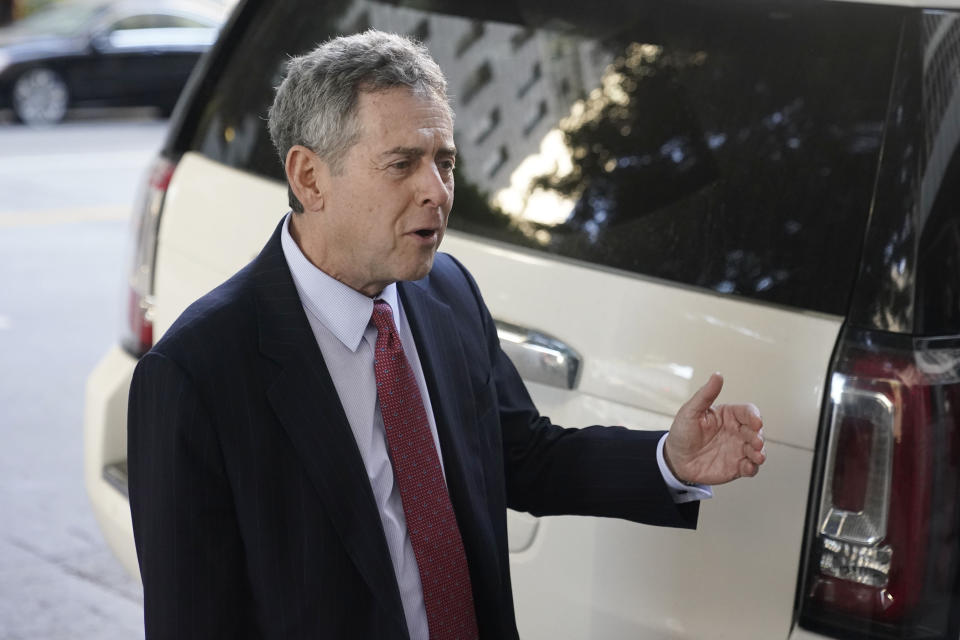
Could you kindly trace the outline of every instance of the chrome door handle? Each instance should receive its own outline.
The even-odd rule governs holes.
[[[510,358],[524,379],[566,389],[575,389],[581,366],[581,356],[573,349],[561,341],[539,332],[527,328],[496,320],[495,322],[502,349]]]

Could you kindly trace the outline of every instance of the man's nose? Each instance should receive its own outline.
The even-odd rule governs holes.
[[[418,185],[417,201],[420,206],[434,206],[442,208],[446,205],[451,195],[448,186],[444,180],[439,168],[432,162],[424,162],[418,178]]]

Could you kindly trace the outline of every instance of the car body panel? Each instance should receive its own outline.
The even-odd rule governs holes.
[[[764,408],[767,440],[812,450],[829,357],[840,326],[840,320],[829,316],[786,310],[668,284],[630,274],[584,266],[481,241],[466,234],[450,232],[442,247],[459,258],[475,275],[496,318],[556,337],[586,356],[577,392],[644,409],[670,417],[716,369],[727,376],[721,400],[754,402]],[[558,287],[577,292],[576,298],[543,294]]]
[[[787,638],[793,604],[798,556],[790,551],[800,546],[807,486],[798,486],[793,478],[808,472],[811,452],[778,445],[767,445],[771,469],[765,469],[762,480],[715,488],[715,498],[702,504],[698,529],[694,532],[638,526],[615,520],[546,519],[530,552],[512,555],[512,571],[521,638],[575,637],[613,639],[626,637],[711,639],[728,637]],[[585,622],[584,634],[563,633],[579,614]],[[749,626],[731,612],[749,610]],[[575,561],[569,561],[572,547],[578,549]]]
[[[84,51],[88,40],[80,36],[64,37],[19,35],[8,28],[0,28],[0,45],[9,64],[30,62],[60,56],[66,56],[78,54]]]
[[[126,459],[126,419],[128,390],[137,359],[116,345],[102,357],[88,378],[85,393],[84,434],[84,481],[94,514],[108,544],[131,575],[139,577],[139,569],[133,539],[132,526],[128,498],[105,479],[104,470],[107,465]]]

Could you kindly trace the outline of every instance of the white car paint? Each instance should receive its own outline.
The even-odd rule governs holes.
[[[87,380],[85,396],[84,431],[84,481],[95,517],[109,546],[131,575],[139,577],[139,569],[133,541],[132,524],[128,499],[105,480],[103,470],[106,465],[126,459],[126,429],[127,395],[136,360],[118,346],[114,346],[100,360]]]

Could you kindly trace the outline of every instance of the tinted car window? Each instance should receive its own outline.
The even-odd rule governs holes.
[[[453,228],[590,263],[763,301],[843,315],[855,276],[872,194],[902,11],[842,5],[783,11],[704,6],[650,10],[638,5],[583,8],[579,3],[487,5],[465,9],[461,4],[418,1],[415,8],[382,3],[340,1],[317,5],[305,2],[262,3],[247,25],[203,112],[191,147],[221,162],[281,180],[282,172],[265,127],[265,116],[288,55],[303,53],[332,35],[374,27],[422,38],[448,76],[459,152]]]

